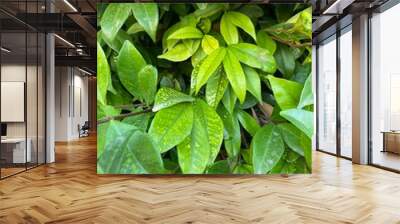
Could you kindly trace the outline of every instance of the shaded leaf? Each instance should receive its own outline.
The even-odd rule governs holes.
[[[233,91],[231,86],[227,86],[229,87],[227,88],[222,99],[222,102],[224,106],[229,113],[233,113],[234,108],[236,103],[237,98]]]
[[[241,141],[241,139],[240,126],[235,114],[230,114],[224,107],[220,106],[219,108],[218,106],[218,113],[223,122],[224,128],[224,143],[225,149],[229,157],[232,158],[237,157],[240,151]]]
[[[147,104],[151,104],[153,102],[155,95],[157,87],[158,73],[157,69],[153,66],[151,65],[147,65],[139,72],[138,77],[138,87],[140,94],[147,103]]]
[[[295,66],[295,57],[292,50],[291,50],[289,46],[281,44],[278,44],[278,47],[274,55],[276,60],[277,65],[279,70],[284,76],[286,78],[291,78],[294,72]]]
[[[229,174],[230,172],[229,162],[226,160],[221,160],[216,162],[207,170],[207,174]]]
[[[238,110],[237,115],[239,121],[242,125],[245,130],[252,136],[254,136],[260,128],[260,127],[256,120],[250,115],[246,112],[242,110]]]
[[[277,46],[276,42],[264,31],[259,31],[257,34],[257,45],[263,48],[268,50],[272,55],[275,53]]]

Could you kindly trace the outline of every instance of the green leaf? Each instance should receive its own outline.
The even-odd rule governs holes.
[[[280,160],[284,152],[284,144],[282,138],[278,129],[274,124],[268,124],[260,129],[257,133],[253,138],[251,144],[251,150],[253,150],[253,166],[255,174],[265,174],[271,170]]]
[[[97,99],[100,103],[105,104],[106,102],[107,89],[109,84],[111,73],[110,75],[110,70],[107,59],[102,48],[98,42],[97,44],[97,72],[98,70],[97,79]]]
[[[179,40],[184,39],[198,39],[203,37],[203,33],[201,31],[194,27],[190,26],[186,26],[177,30],[168,36],[167,40],[175,39]]]
[[[149,113],[142,113],[144,114],[139,114],[134,116],[130,116],[123,119],[122,122],[125,123],[130,124],[135,126],[140,130],[144,132],[146,132],[149,124],[151,114]],[[142,109],[136,109],[138,110],[133,110],[138,112],[141,111],[142,111]]]
[[[303,132],[311,139],[313,134],[313,112],[308,111],[300,109],[290,109],[288,110],[284,110],[280,112],[280,115],[289,121]]]
[[[101,156],[104,150],[106,141],[106,136],[107,130],[109,126],[110,122],[106,122],[108,123],[103,123],[98,125],[97,128],[97,158],[98,160]]]
[[[305,107],[306,106],[311,105],[314,103],[314,99],[312,91],[312,82],[311,84],[312,77],[310,74],[306,81],[303,88],[302,93],[301,91],[300,101],[298,105],[299,110],[300,109]]]
[[[158,73],[157,69],[153,66],[151,65],[147,65],[139,72],[138,77],[138,87],[140,94],[147,103],[147,104],[151,104],[153,102],[155,95],[157,87]]]
[[[179,163],[183,173],[189,173],[194,174],[203,173],[207,166],[213,163],[219,152],[223,137],[223,124],[217,113],[203,101],[197,100],[194,104],[194,109],[196,112],[194,115],[193,127],[190,136],[187,138],[182,143],[178,145],[178,153]]]
[[[241,65],[235,54],[231,52],[228,50],[225,57],[223,61],[223,65],[228,79],[233,90],[241,103],[243,103],[245,99],[246,93],[246,78]]]
[[[193,109],[192,104],[188,103],[181,103],[158,111],[153,120],[150,127],[149,132],[150,135],[158,146],[161,153],[165,152],[169,150],[173,147],[181,143],[190,133],[192,128],[193,122]]]
[[[194,101],[194,98],[190,96],[173,89],[169,88],[161,88],[157,93],[155,98],[155,102],[152,110],[155,112],[165,108],[167,108],[180,103],[186,102],[190,102]]]
[[[132,24],[129,28],[128,27],[127,34],[131,35],[135,34],[139,32],[145,31],[143,27],[138,23],[136,23]]]
[[[126,144],[127,148],[131,154],[132,163],[139,167],[140,172],[133,172],[136,174],[142,173],[153,174],[160,174],[164,173],[164,167],[160,152],[148,134],[137,131],[130,137]]]
[[[256,41],[256,35],[254,26],[250,18],[246,15],[239,12],[231,11],[226,13],[228,18],[232,24],[240,28],[247,33]]]
[[[97,119],[99,119],[103,118],[107,116],[115,116],[120,114],[121,110],[119,109],[117,109],[110,105],[105,105],[98,102],[97,105]]]
[[[246,86],[248,91],[254,96],[255,96],[258,101],[258,102],[262,102],[261,89],[261,81],[257,71],[252,68],[247,66],[243,66],[244,72],[246,76]]]
[[[117,59],[118,76],[123,86],[133,95],[139,97],[141,96],[141,92],[138,83],[138,75],[141,70],[146,66],[146,62],[140,53],[131,42],[125,40],[125,42],[121,49]]]
[[[291,50],[289,46],[281,44],[278,44],[278,47],[274,55],[276,60],[277,66],[279,70],[284,76],[286,78],[291,78],[294,72],[295,68],[295,57],[292,50]]]
[[[189,58],[196,52],[200,45],[200,40],[192,41],[194,40],[184,40],[183,42],[178,44],[173,48],[163,54],[158,56],[158,58],[164,59],[175,62],[179,62],[187,60]]]
[[[229,17],[227,13],[225,13],[222,17],[220,23],[220,30],[221,34],[228,45],[233,44],[237,44],[239,40],[239,36],[238,31],[234,24],[231,22]]]
[[[232,114],[227,111],[224,107],[220,106],[217,111],[219,115],[223,122],[224,128],[224,144],[225,150],[226,150],[229,157],[231,158],[235,157],[239,155],[241,143],[241,139],[240,126],[237,118],[235,113]]]
[[[233,91],[231,86],[228,86],[222,99],[222,102],[227,111],[232,114],[236,103],[237,98]]]
[[[229,81],[226,77],[225,73],[223,71],[221,66],[210,78],[207,83],[206,88],[206,100],[209,105],[214,108],[216,108],[223,97],[229,83]]]
[[[253,167],[250,165],[246,164],[242,164],[238,166],[234,169],[233,173],[236,174],[253,174]]]
[[[131,173],[135,173],[140,169],[132,165],[129,162],[130,153],[127,147],[126,143],[133,134],[138,129],[134,126],[122,123],[118,121],[113,121],[112,119],[109,123],[105,136],[107,140],[104,145],[104,149],[102,154],[98,161],[99,166],[100,166],[104,173],[111,174]]]
[[[159,16],[158,7],[156,3],[131,3],[131,8],[135,17],[137,21],[143,28],[151,38],[155,43],[156,41],[156,36],[157,28],[159,20]],[[116,4],[115,5],[123,5],[121,6],[128,8],[122,4]],[[109,5],[114,5],[113,3]]]
[[[130,9],[124,5],[122,4],[109,4],[106,9],[101,19],[100,25],[103,33],[108,39],[112,41],[115,37],[125,22],[128,17],[130,13]]]
[[[241,154],[243,158],[244,161],[249,164],[252,164],[252,151],[249,149],[245,150],[241,150]]]
[[[252,136],[254,136],[260,128],[260,127],[256,120],[250,115],[246,112],[242,110],[238,110],[237,115],[239,121],[242,125],[245,130]]]
[[[219,48],[219,43],[217,39],[216,39],[212,36],[208,35],[204,35],[203,39],[201,44],[202,48],[207,55],[211,54],[214,50]]]
[[[267,50],[263,48],[257,46],[257,45],[245,43],[238,43],[240,44],[236,44],[229,46],[229,51],[233,52],[235,55],[239,60],[241,62],[251,67],[256,68],[268,73],[274,73],[276,70],[276,63],[274,58],[271,53]]]
[[[199,72],[197,76],[196,89],[196,93],[198,93],[201,88],[208,80],[211,75],[216,71],[218,67],[222,62],[224,58],[226,53],[226,49],[224,48],[219,48],[215,50],[211,53],[211,54],[207,56],[201,64],[199,68]]]
[[[297,107],[302,89],[302,85],[296,82],[291,81],[285,79],[277,78],[271,75],[267,77],[270,83],[275,99],[279,106],[282,110],[285,110]]]
[[[259,31],[257,34],[257,45],[263,48],[268,50],[272,55],[275,53],[277,46],[276,42],[264,31]]]
[[[229,174],[230,172],[229,162],[226,160],[221,160],[216,162],[207,170],[207,174]]]
[[[281,130],[282,136],[284,140],[289,147],[291,149],[295,152],[302,156],[304,156],[304,152],[310,147],[311,149],[311,142],[305,134],[300,130],[293,125],[289,123],[283,123],[278,125],[278,126]]]

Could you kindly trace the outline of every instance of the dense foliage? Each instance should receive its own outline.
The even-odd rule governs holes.
[[[313,132],[313,98],[311,84],[311,7],[303,4],[282,5],[230,4],[197,3],[193,4],[115,3],[98,5],[98,96],[98,173],[147,174],[171,174],[175,173],[194,174],[226,174],[310,173],[311,169],[311,139]]]

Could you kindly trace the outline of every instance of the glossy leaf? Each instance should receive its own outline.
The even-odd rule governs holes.
[[[115,37],[125,22],[128,17],[130,13],[130,8],[122,4],[109,4],[106,9],[101,19],[100,26],[101,24],[102,33],[105,35],[112,41]]]
[[[224,106],[229,113],[233,113],[233,111],[235,107],[237,99],[237,98],[233,91],[231,86],[228,86],[222,99],[222,102]]]
[[[289,147],[291,149],[295,152],[302,156],[304,156],[304,152],[307,150],[311,149],[311,147],[309,149],[308,146],[309,145],[311,146],[311,142],[304,133],[293,125],[289,123],[283,123],[278,125],[278,126],[281,130],[282,136],[284,140]]]
[[[298,108],[304,108],[305,106],[312,105],[314,102],[314,97],[312,91],[312,82],[311,84],[312,77],[310,74],[306,81],[303,88],[302,93],[301,91],[300,101],[298,105]]]
[[[214,50],[211,54],[207,56],[201,64],[199,68],[199,71],[197,76],[196,89],[196,93],[198,93],[201,87],[207,82],[209,78],[217,69],[222,62],[224,58],[226,53],[226,49],[224,48],[219,48],[215,50]]]
[[[238,31],[235,25],[231,22],[229,17],[227,13],[225,13],[222,17],[220,23],[220,31],[225,41],[228,45],[233,44],[237,44],[239,40],[239,36]]]
[[[277,46],[276,42],[264,31],[259,31],[257,34],[257,45],[263,48],[268,50],[272,55],[275,53]]]
[[[184,61],[191,57],[197,50],[200,44],[200,40],[195,41],[190,40],[186,41],[178,44],[173,48],[163,54],[158,56],[158,58],[164,59],[175,62],[179,62]]]
[[[147,104],[151,104],[153,101],[156,93],[158,76],[158,72],[156,68],[151,65],[146,65],[138,74],[138,87],[140,94],[147,103]]]
[[[303,132],[311,139],[313,134],[313,112],[308,111],[300,109],[291,109],[287,110],[280,111],[280,115],[289,121],[295,126]]]
[[[137,21],[143,28],[151,38],[155,43],[156,41],[156,35],[159,19],[159,15],[158,8],[157,4],[153,3],[132,3],[134,4],[130,4],[134,15]],[[122,4],[115,4],[118,5],[124,5]]]
[[[110,79],[109,78],[111,74],[110,75],[110,70],[107,59],[101,46],[97,42],[97,70],[99,71],[97,77],[97,101],[103,104],[107,103],[106,102],[107,89],[109,84]]]
[[[255,135],[260,128],[260,127],[256,120],[250,115],[246,112],[242,110],[238,110],[237,115],[239,121],[245,130],[253,136]]]
[[[302,90],[302,85],[296,82],[290,81],[285,79],[277,78],[271,75],[267,77],[269,81],[273,92],[275,97],[275,99],[281,109],[284,110],[294,108],[296,108],[300,99],[300,95]]]
[[[289,46],[279,44],[277,49],[274,55],[276,60],[276,63],[279,70],[284,76],[285,78],[289,78],[293,75],[295,68],[295,57]]]
[[[276,126],[272,124],[268,124],[260,129],[257,133],[253,138],[251,144],[251,148],[253,151],[253,166],[255,174],[265,174],[271,170],[280,160],[284,152],[284,144],[280,132]]]
[[[223,64],[225,72],[232,88],[241,103],[243,103],[245,99],[246,93],[246,78],[241,65],[235,54],[231,52],[228,50],[223,61]]]
[[[207,170],[207,174],[229,174],[230,172],[229,162],[226,160],[221,160],[216,162]]]
[[[247,33],[256,41],[256,35],[254,26],[250,18],[242,13],[233,11],[231,11],[226,13],[228,18],[232,24],[240,28]]]
[[[223,97],[229,83],[229,81],[226,76],[222,69],[222,67],[220,67],[210,78],[207,83],[206,88],[206,100],[209,105],[214,108],[216,108]]]
[[[219,48],[219,43],[217,39],[216,39],[212,36],[208,35],[204,35],[203,39],[201,44],[202,48],[207,55],[211,54],[213,51]]]
[[[262,102],[261,89],[261,81],[257,71],[252,68],[247,66],[243,66],[243,69],[246,76],[246,84],[247,90],[259,101],[257,102]]]
[[[142,114],[141,114],[124,118],[122,121],[124,123],[130,124],[135,126],[136,127],[140,130],[144,132],[146,132],[149,124],[151,113],[144,113]],[[134,111],[138,111],[136,112],[142,111],[142,109],[139,109]]]
[[[176,40],[185,39],[198,39],[203,37],[203,33],[201,31],[194,27],[189,26],[185,26],[177,30],[168,36],[167,40],[174,39],[178,39]]]
[[[155,99],[154,105],[152,110],[155,112],[165,108],[167,108],[180,103],[186,102],[190,102],[194,101],[194,98],[171,88],[161,88],[157,93]]]
[[[160,152],[150,136],[146,133],[141,132],[137,131],[128,140],[126,145],[127,149],[132,154],[128,157],[133,160],[132,162],[136,165],[141,172],[132,172],[137,174],[141,173],[152,174],[160,174],[164,173],[164,167]]]
[[[276,70],[276,63],[274,58],[271,53],[267,50],[263,48],[257,46],[257,45],[245,43],[238,43],[240,44],[236,44],[229,46],[229,51],[233,52],[235,55],[239,60],[241,62],[251,67],[256,68],[268,73],[274,73]]]
[[[169,150],[173,147],[181,143],[190,133],[192,128],[193,122],[193,108],[191,103],[181,103],[175,105],[171,107],[166,108],[157,112],[151,124],[149,131],[150,135],[158,146],[161,153],[165,152]]]
[[[223,137],[223,125],[221,120],[216,112],[204,102],[198,99],[193,106],[196,113],[194,114],[193,127],[190,136],[185,141],[178,145],[178,151],[179,163],[183,173],[189,173],[194,174],[203,173],[207,166],[213,163],[219,151]]]
[[[224,144],[225,150],[226,150],[229,157],[232,158],[238,156],[239,152],[240,152],[241,140],[240,126],[237,118],[235,113],[231,114],[223,107],[221,106],[219,107],[218,108],[218,113],[223,122],[224,128]]]
[[[138,75],[141,70],[146,66],[146,62],[140,53],[132,43],[126,40],[123,46],[120,51],[117,61],[118,75],[120,80],[122,84],[132,95],[137,96],[141,96],[141,92],[138,85]]]

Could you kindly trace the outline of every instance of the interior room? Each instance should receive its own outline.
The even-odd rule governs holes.
[[[305,2],[312,5],[312,38],[307,42],[289,43],[312,50],[312,79],[314,131],[312,136],[312,173],[305,174],[248,175],[244,174],[218,175],[129,175],[97,174],[98,145],[104,144],[98,119],[98,88],[100,76],[97,61],[98,27],[102,20],[97,15],[113,0],[0,0],[0,115],[1,133],[0,156],[0,223],[386,223],[400,223],[400,102],[397,97],[400,93],[400,66],[398,54],[400,50],[400,32],[397,27],[400,20],[400,4],[398,0],[275,0],[263,1],[263,4],[274,4],[275,10],[261,11],[272,18],[264,24],[277,23],[288,18],[279,11],[289,9],[295,12],[298,4]],[[157,5],[160,18],[168,14],[167,9],[185,15],[186,6],[192,10],[204,9],[209,13],[211,2],[172,6],[168,3]],[[120,26],[132,27],[129,38],[141,38],[148,33],[133,17],[133,11],[128,11],[131,18]],[[254,1],[239,2],[229,10],[245,11]],[[116,129],[112,136],[117,140],[127,131]],[[125,115],[118,118],[105,116],[99,123],[123,119]],[[110,50],[103,53],[107,59],[119,56]],[[310,72],[295,68],[294,77]],[[220,32],[220,24],[212,18],[211,22]],[[252,39],[243,29],[237,29],[247,39]],[[121,42],[103,43],[118,48]],[[153,38],[162,43],[161,33]],[[255,108],[260,113],[264,101]],[[125,0],[134,4],[159,4],[155,3],[141,3]],[[111,64],[110,74],[115,72],[115,65]],[[187,63],[192,70],[192,62],[188,59]],[[227,8],[221,7],[221,16]],[[229,140],[229,133],[224,135]]]

